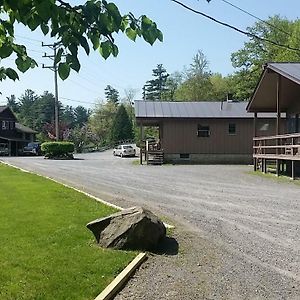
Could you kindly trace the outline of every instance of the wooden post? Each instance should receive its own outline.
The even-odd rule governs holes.
[[[277,109],[277,122],[276,131],[276,135],[280,135],[281,133],[281,96],[280,98],[281,92],[281,76],[282,75],[278,74],[277,81],[277,99],[276,103]],[[279,170],[280,164],[278,159],[276,159],[276,175],[279,176]],[[280,139],[276,138],[276,145],[279,146],[280,146]],[[277,146],[276,151],[277,156],[279,154],[280,154],[279,148]]]
[[[291,174],[292,180],[295,180],[295,167],[294,162],[296,161],[292,160],[291,163]]]
[[[142,166],[142,155],[143,139],[144,133],[143,129],[143,125],[141,123],[140,126],[140,163]]]
[[[277,114],[277,121],[276,134],[279,135],[281,134],[281,96],[280,98],[281,90],[281,75],[278,74],[277,81]]]
[[[257,135],[257,112],[255,112],[254,115],[253,130],[253,136],[256,137]]]
[[[11,142],[9,139],[8,144],[8,148],[9,156],[11,156],[11,151],[12,153],[11,149],[12,151],[11,146]]]

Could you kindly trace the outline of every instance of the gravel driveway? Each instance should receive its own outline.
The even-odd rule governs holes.
[[[248,174],[253,169],[247,166],[217,165],[140,166],[133,163],[137,159],[113,157],[110,152],[77,155],[78,160],[68,161],[45,160],[40,157],[6,157],[0,159],[25,169],[49,176],[100,197],[115,204],[125,207],[136,205],[143,205],[176,225],[174,236],[179,245],[179,251],[176,256],[171,251],[164,255],[153,255],[149,259],[134,276],[116,299],[276,299],[300,299],[300,186]]]

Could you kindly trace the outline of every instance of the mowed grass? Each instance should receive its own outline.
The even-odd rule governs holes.
[[[13,299],[56,299],[94,299],[134,257],[136,253],[132,252],[116,251],[99,248],[95,243],[93,235],[85,226],[89,221],[114,212],[115,210],[99,203],[82,194],[39,176],[23,172],[0,163],[0,300]]]

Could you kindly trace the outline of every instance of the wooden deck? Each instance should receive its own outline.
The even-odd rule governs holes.
[[[260,170],[267,173],[268,164],[275,161],[276,165],[276,174],[279,175],[284,172],[294,179],[296,174],[295,169],[299,166],[295,166],[300,160],[300,133],[294,133],[296,134],[274,135],[276,136],[257,137],[253,138],[253,150],[254,166],[254,170]]]

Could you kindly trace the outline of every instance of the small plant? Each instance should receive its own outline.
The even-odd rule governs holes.
[[[41,149],[43,153],[44,153],[46,158],[57,159],[73,159],[74,145],[74,143],[70,142],[46,142],[41,145]]]

